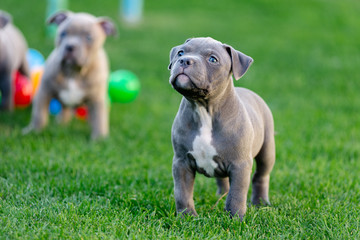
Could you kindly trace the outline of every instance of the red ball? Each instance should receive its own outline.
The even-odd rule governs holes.
[[[26,76],[23,75],[18,72],[16,72],[14,78],[15,89],[14,94],[14,101],[15,107],[22,108],[27,107],[31,102],[32,98],[33,88],[32,83],[28,80]]]
[[[88,115],[88,111],[87,107],[83,106],[76,108],[75,113],[75,115],[78,119],[83,120],[87,120]]]

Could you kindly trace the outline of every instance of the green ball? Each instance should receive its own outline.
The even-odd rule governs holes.
[[[118,70],[116,71],[111,73],[109,77],[109,96],[111,100],[111,102],[128,103],[134,100],[135,100],[139,93],[140,89],[140,83],[136,75],[133,73],[129,71],[125,70]]]

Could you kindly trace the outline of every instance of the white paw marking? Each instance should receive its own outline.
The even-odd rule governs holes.
[[[204,169],[209,176],[214,176],[214,170],[219,166],[212,158],[217,155],[217,151],[211,143],[212,137],[212,121],[211,117],[204,107],[198,105],[196,111],[197,112],[201,123],[200,134],[196,136],[193,142],[193,151],[190,152],[195,159],[197,166]]]
[[[67,87],[63,90],[60,91],[59,96],[59,97],[64,104],[68,106],[72,106],[77,105],[81,103],[85,95],[84,91],[80,88],[77,82],[73,79],[68,79],[67,82]]]

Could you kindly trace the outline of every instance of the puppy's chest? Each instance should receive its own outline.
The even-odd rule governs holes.
[[[75,106],[81,104],[83,101],[85,96],[85,92],[83,86],[81,86],[80,82],[75,79],[65,79],[64,84],[62,88],[59,92],[59,97],[62,102],[66,105],[69,106]]]
[[[213,146],[212,127],[212,121],[211,116],[207,113],[206,109],[202,107],[197,107],[197,111],[200,121],[201,126],[198,134],[194,139],[192,145],[193,150],[189,152],[195,160],[197,167],[205,171],[206,175],[210,176],[214,176],[215,169],[219,166],[214,160],[214,157],[219,156],[214,145]]]

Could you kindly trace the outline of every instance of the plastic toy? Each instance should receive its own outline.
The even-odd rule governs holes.
[[[33,94],[34,96],[37,91],[40,84],[43,73],[43,67],[36,67],[38,68],[34,68],[31,72],[31,76],[30,76],[33,87]]]
[[[24,108],[28,106],[31,102],[33,94],[33,89],[32,84],[25,76],[21,74],[17,71],[15,74],[14,79],[15,88],[14,95],[14,101],[15,107],[20,108]]]
[[[56,99],[52,99],[50,102],[49,107],[50,114],[55,115],[56,115],[60,113],[62,109],[62,106],[60,102]]]
[[[30,48],[29,47],[27,54],[27,60],[29,65],[30,71],[38,67],[42,67],[44,64],[45,60],[42,54],[38,51],[34,49]]]
[[[87,120],[88,115],[88,111],[87,107],[83,106],[76,108],[75,111],[75,117],[81,120],[85,120],[83,121]]]
[[[129,23],[130,24],[134,24],[140,22],[142,18],[144,1],[142,0],[122,0],[122,2],[120,6],[120,14],[125,22]]]
[[[128,103],[134,100],[138,96],[140,89],[140,83],[138,79],[135,74],[129,71],[125,70],[120,70],[113,72],[110,74],[109,81],[109,89],[108,89],[111,102]]]

